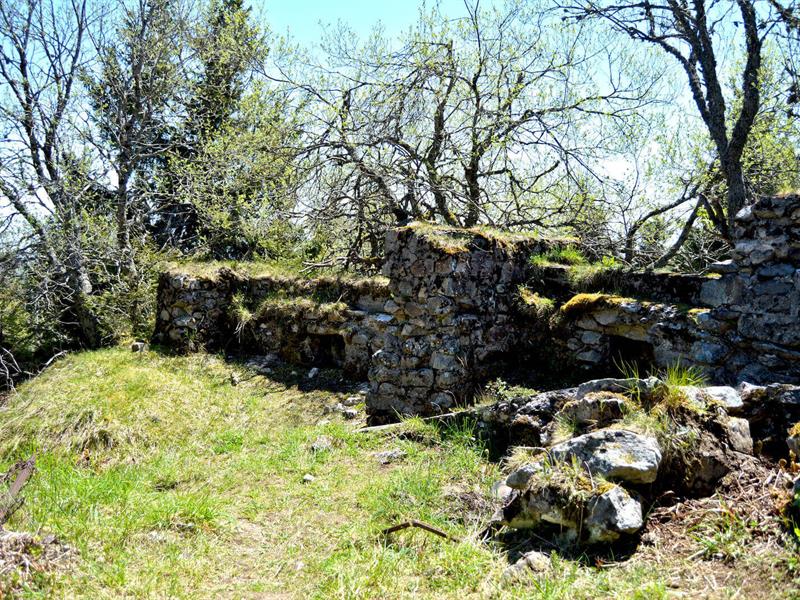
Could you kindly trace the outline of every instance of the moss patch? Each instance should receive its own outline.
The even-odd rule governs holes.
[[[342,302],[316,302],[312,299],[302,298],[268,298],[261,302],[254,315],[255,320],[288,319],[297,319],[320,320],[343,322],[347,317],[348,305]]]
[[[518,232],[498,229],[486,226],[478,226],[470,228],[461,228],[445,226],[427,222],[414,222],[403,229],[412,230],[440,251],[450,254],[456,254],[465,253],[480,247],[488,245],[496,245],[508,251],[512,251],[517,247],[529,247],[536,242],[551,245],[559,245],[565,242],[557,238],[542,239],[536,232]]]
[[[633,302],[637,301],[632,298],[624,297],[601,293],[581,293],[574,296],[560,308],[560,314],[565,317],[571,318],[575,318],[587,313],[606,308],[612,308],[624,303]]]
[[[524,286],[520,286],[518,290],[521,312],[527,316],[539,319],[547,319],[556,311],[556,305],[554,300],[543,296],[535,292]]]

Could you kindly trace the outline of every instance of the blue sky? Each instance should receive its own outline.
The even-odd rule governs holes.
[[[313,44],[320,39],[323,24],[335,23],[340,20],[349,25],[359,37],[364,37],[377,22],[381,22],[389,36],[397,35],[414,23],[423,0],[264,0],[263,11],[274,33],[283,34],[289,32],[294,39],[304,45]],[[464,0],[441,0],[441,11],[448,16],[460,16],[465,13]],[[258,6],[259,2],[253,1],[253,7]],[[434,4],[429,0],[427,6]]]

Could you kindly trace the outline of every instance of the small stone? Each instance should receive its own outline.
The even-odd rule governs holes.
[[[239,384],[240,380],[239,376],[236,372],[231,372],[230,375],[230,382],[232,386],[236,386]]]
[[[589,514],[584,523],[589,533],[589,543],[618,540],[620,533],[633,534],[643,527],[643,521],[641,504],[630,496],[621,486],[616,486],[590,500],[587,506]]]
[[[728,386],[710,386],[703,389],[704,394],[712,400],[717,402],[724,406],[727,411],[733,413],[743,410],[744,404],[741,396],[737,390]]]
[[[319,453],[329,451],[333,448],[333,442],[331,438],[327,436],[319,436],[311,445],[311,450],[315,453]]]
[[[315,378],[319,373],[319,369],[315,367],[308,372],[307,378],[311,379]]]
[[[800,459],[800,433],[795,431],[800,430],[799,424],[793,427],[790,431],[788,436],[786,440],[787,446],[789,451],[794,454],[795,460]]]
[[[136,341],[131,344],[131,351],[134,353],[140,353],[145,352],[149,350],[149,346],[147,343],[140,341]]]
[[[513,489],[523,490],[527,488],[532,477],[543,470],[543,466],[541,462],[531,463],[523,466],[509,474],[505,481],[505,485]]]
[[[708,270],[713,273],[723,274],[734,273],[738,271],[738,265],[731,259],[714,263],[708,266]]]
[[[622,418],[627,399],[623,396],[612,392],[592,392],[577,400],[568,403],[561,409],[557,415],[578,426],[592,425],[601,426],[607,425]]]
[[[754,450],[753,441],[751,436],[749,423],[746,419],[735,417],[729,417],[726,424],[727,435],[729,444],[732,450],[742,453],[752,455]]]
[[[350,407],[355,406],[359,404],[364,401],[363,397],[359,396],[351,396],[347,398],[341,403],[345,406]]]
[[[344,408],[341,413],[344,419],[348,420],[352,420],[357,418],[359,414],[357,410],[352,408]]]
[[[510,496],[514,493],[514,489],[510,487],[506,484],[504,480],[499,480],[493,484],[490,493],[493,498],[505,504],[508,500]]]
[[[311,483],[315,481],[315,477],[313,475],[306,473],[303,477],[302,481],[306,484]]]
[[[383,451],[373,454],[380,464],[386,465],[404,458],[408,455],[406,452],[400,449],[393,449],[391,450]]]
[[[629,395],[636,394],[640,396],[642,400],[648,400],[662,384],[660,380],[654,377],[650,377],[645,379],[627,378],[629,379],[609,378],[593,380],[586,382],[578,386],[575,392],[576,399],[580,399],[590,393],[605,392],[610,392]]]
[[[539,551],[531,551],[526,553],[514,564],[505,569],[502,577],[505,579],[515,579],[523,576],[528,573],[541,573],[549,571],[551,567],[550,557],[546,554]]]

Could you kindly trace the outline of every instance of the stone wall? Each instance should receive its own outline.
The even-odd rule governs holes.
[[[800,195],[762,199],[737,215],[734,233],[735,246],[732,259],[713,266],[719,276],[681,280],[679,297],[690,304],[645,301],[643,297],[667,297],[663,285],[651,291],[643,289],[635,298],[612,294],[583,293],[572,298],[560,308],[559,337],[565,341],[564,355],[574,358],[578,367],[595,371],[608,370],[615,360],[630,360],[625,351],[645,353],[656,367],[665,367],[677,362],[702,369],[711,381],[726,383],[800,383],[800,209]],[[626,291],[633,289],[629,281]]]
[[[524,371],[549,370],[555,364],[565,371],[616,374],[619,361],[638,362],[642,368],[669,366],[679,362],[700,367],[714,383],[799,383],[800,373],[800,196],[763,199],[737,216],[733,260],[715,265],[716,276],[621,272],[617,270],[585,270],[579,278],[568,267],[531,262],[530,257],[569,243],[564,240],[542,240],[531,236],[414,224],[387,232],[384,278],[353,281],[330,278],[243,277],[226,268],[211,278],[172,272],[162,275],[159,287],[159,311],[155,340],[188,352],[201,347],[277,354],[289,361],[304,364],[333,363],[370,382],[367,409],[373,422],[391,421],[401,415],[433,415],[472,401],[478,387],[508,367]],[[545,359],[535,362],[528,357],[536,352]]]
[[[543,251],[557,243],[520,235],[499,235],[479,231],[411,226],[387,232],[383,274],[389,278],[391,297],[384,309],[392,317],[380,351],[373,356],[373,365],[369,372],[370,388],[367,404],[371,419],[377,422],[411,414],[432,415],[471,401],[477,386],[502,364],[507,355],[521,343],[523,324],[515,313],[517,287],[523,281],[531,254]]]
[[[179,272],[165,272],[159,280],[157,321],[153,340],[183,352],[202,349],[275,355],[293,363],[308,365],[331,364],[342,367],[353,376],[366,377],[371,355],[378,349],[375,344],[389,319],[379,312],[388,298],[387,282],[381,278],[350,280],[326,277],[312,280],[268,275],[247,277],[224,267],[212,276],[192,275]]]
[[[721,277],[704,285],[701,299],[713,309],[709,312],[707,326],[724,337],[724,350],[720,348],[718,360],[730,376],[753,383],[800,383],[800,195],[764,198],[739,213],[736,218],[734,253],[731,260],[715,265],[715,270],[721,273]]]

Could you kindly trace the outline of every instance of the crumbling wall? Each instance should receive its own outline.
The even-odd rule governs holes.
[[[515,318],[514,307],[518,284],[523,280],[530,254],[549,248],[553,243],[522,235],[500,235],[474,230],[462,230],[413,225],[387,232],[383,274],[388,277],[391,297],[384,308],[391,320],[383,336],[382,349],[373,356],[373,364],[369,372],[370,388],[367,406],[373,421],[396,419],[398,415],[432,415],[471,401],[476,388],[520,341],[521,323]]]
[[[385,280],[378,278],[351,281],[326,277],[311,280],[299,278],[268,276],[246,277],[224,267],[212,276],[195,276],[179,272],[168,272],[161,275],[158,290],[158,313],[153,341],[167,345],[183,353],[203,349],[276,355],[290,362],[308,365],[329,364],[341,367],[354,376],[366,377],[371,355],[379,348],[375,344],[389,318],[379,313],[388,298],[388,288]]]
[[[701,300],[712,308],[705,326],[725,338],[717,360],[729,377],[753,383],[800,383],[800,195],[765,197],[737,214],[734,232],[735,244],[732,259],[714,266],[721,277],[704,285]]]
[[[610,294],[586,293],[577,295],[560,308],[557,325],[554,329],[566,348],[561,350],[567,361],[572,360],[577,368],[596,373],[608,373],[616,367],[636,366],[643,372],[649,368],[664,367],[678,363],[697,366],[708,372],[716,368],[717,355],[715,349],[721,341],[716,335],[703,329],[701,323],[707,310],[689,308],[685,306],[652,302]]]
[[[641,289],[636,298],[613,294],[584,293],[574,296],[561,307],[558,331],[566,346],[565,358],[572,357],[578,367],[594,371],[609,369],[615,361],[631,359],[615,352],[615,342],[622,340],[637,342],[650,349],[653,366],[664,367],[677,363],[701,368],[711,381],[730,383],[799,383],[800,377],[800,196],[764,198],[736,215],[733,258],[713,266],[718,276],[678,280],[680,296],[691,303],[649,302],[641,297],[665,297],[672,284]],[[631,275],[624,291],[630,291],[640,277]],[[655,276],[669,282],[673,275]]]
[[[185,351],[205,348],[239,349],[253,353],[276,353],[288,361],[310,364],[326,360],[370,381],[367,409],[374,422],[396,419],[398,415],[432,415],[471,401],[478,387],[508,366],[534,371],[548,369],[556,362],[562,369],[610,374],[618,371],[614,363],[637,361],[641,367],[664,367],[678,363],[701,367],[713,383],[800,383],[800,196],[761,199],[736,217],[734,259],[715,265],[716,276],[590,270],[591,276],[576,280],[565,266],[543,265],[529,258],[569,243],[565,240],[542,240],[533,236],[412,224],[386,233],[384,278],[356,282],[331,278],[243,277],[226,268],[211,278],[171,272],[161,276],[155,340]],[[531,348],[550,359],[523,364]]]

